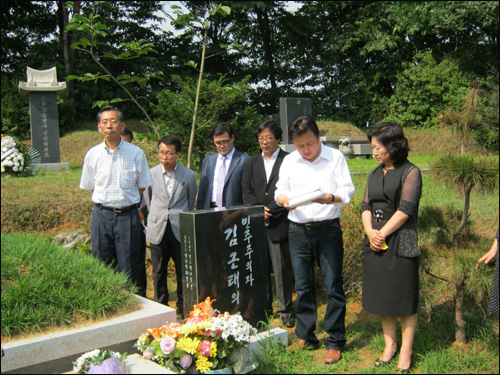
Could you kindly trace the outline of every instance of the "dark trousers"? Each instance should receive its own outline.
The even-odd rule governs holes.
[[[296,313],[297,322],[296,335],[307,342],[316,345],[319,341],[314,333],[317,319],[317,306],[315,296],[314,263],[316,261],[321,271],[324,285],[328,298],[328,303],[324,318],[324,328],[328,336],[325,341],[325,348],[341,350],[346,343],[345,330],[346,299],[344,293],[342,275],[343,253],[342,231],[339,220],[335,220],[323,226],[309,230],[292,222],[289,227],[289,240],[292,262],[295,275],[295,283],[297,292]]]
[[[267,241],[269,253],[268,266],[269,273],[273,270],[275,282],[275,286],[278,308],[278,316],[289,316],[293,311],[292,297],[293,287],[293,273],[288,240],[282,241],[271,241],[267,236]],[[269,274],[268,286],[268,309],[272,314],[272,303],[273,299],[272,286],[272,279]]]
[[[140,247],[141,247],[140,232],[142,229],[139,213],[137,209],[133,209],[127,212],[117,213],[100,208],[94,207],[91,224],[91,234],[92,254],[104,262],[109,265],[113,264],[117,271],[125,273],[132,282],[137,285],[138,281],[138,270]]]
[[[167,281],[168,277],[168,264],[171,257],[173,259],[175,266],[177,282],[177,307],[182,314],[183,312],[183,300],[182,277],[182,273],[180,247],[180,242],[176,239],[172,229],[170,221],[168,221],[166,229],[160,244],[150,244],[153,271],[154,289],[154,300],[168,306],[169,296],[168,285]]]
[[[139,296],[146,297],[147,289],[147,285],[146,262],[146,236],[143,228],[141,228],[140,235],[141,242],[139,250],[139,255],[137,271],[137,285],[139,289],[137,293]]]

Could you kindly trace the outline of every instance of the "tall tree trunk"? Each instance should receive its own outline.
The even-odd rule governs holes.
[[[63,60],[66,73],[66,77],[74,74],[74,51],[70,45],[74,42],[76,30],[72,31],[70,35],[65,30],[69,22],[69,14],[68,9],[65,5],[65,1],[58,1],[59,26],[60,30],[60,43]],[[71,117],[74,122],[77,118],[77,113],[74,95],[75,81],[68,81],[67,83],[69,100],[71,108]],[[80,12],[80,1],[75,1],[73,9],[74,15]]]
[[[197,114],[199,102],[199,98],[201,90],[201,86],[203,74],[205,58],[206,51],[206,47],[208,32],[207,28],[205,30],[203,44],[201,61],[200,68],[199,78],[197,88],[195,102],[190,138],[188,150],[187,168],[191,167],[192,152],[194,141],[194,136],[196,125]]]
[[[466,339],[465,328],[466,322],[463,317],[464,299],[464,287],[465,277],[462,275],[456,284],[455,297],[455,341],[460,344],[466,344]]]
[[[464,228],[467,222],[468,217],[468,213],[470,205],[470,198],[471,188],[466,188],[466,189],[464,193],[464,209],[460,225],[456,233],[457,236]]]

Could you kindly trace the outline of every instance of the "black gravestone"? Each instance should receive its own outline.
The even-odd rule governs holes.
[[[267,246],[266,242],[263,205],[247,207],[240,206],[222,210],[203,210],[180,213],[181,254],[183,270],[183,284],[184,310],[187,315],[193,308],[193,306],[209,297],[216,300],[212,306],[222,313],[227,311],[231,314],[238,312],[255,328],[260,321],[267,322],[266,316],[267,300]]]
[[[31,137],[32,145],[40,154],[42,163],[60,163],[59,125],[58,124],[57,94],[50,92],[29,92],[29,107],[31,127]]]
[[[311,99],[299,98],[280,98],[280,118],[281,126],[283,133],[283,137],[282,144],[293,144],[292,140],[289,139],[288,130],[289,132],[289,125],[297,118],[301,116],[310,115],[312,116],[312,108]]]

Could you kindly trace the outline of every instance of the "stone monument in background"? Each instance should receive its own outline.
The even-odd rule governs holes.
[[[32,146],[38,151],[41,157],[41,163],[38,168],[49,169],[69,169],[69,163],[61,163],[60,156],[59,129],[57,103],[57,94],[66,91],[66,82],[57,82],[57,75],[55,67],[45,70],[37,70],[27,67],[27,82],[19,82],[19,91],[22,93],[29,93],[30,126]]]
[[[280,98],[280,120],[281,126],[283,133],[283,138],[282,142],[280,146],[284,151],[290,152],[295,150],[292,140],[289,139],[288,133],[290,124],[298,117],[308,115],[312,115],[312,104],[311,99],[301,98]]]

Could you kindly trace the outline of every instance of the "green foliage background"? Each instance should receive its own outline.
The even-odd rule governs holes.
[[[312,99],[314,116],[319,119],[349,122],[361,128],[388,118],[398,119],[404,127],[435,127],[435,117],[447,107],[455,107],[472,83],[478,81],[485,92],[482,102],[483,123],[471,134],[492,150],[498,150],[498,55],[499,15],[498,2],[486,1],[389,2],[319,1],[298,2],[298,10],[290,10],[285,2],[221,1],[232,10],[227,17],[217,16],[208,33],[207,56],[204,77],[206,86],[224,76],[224,87],[237,86],[245,79],[249,89],[236,106],[226,109],[234,113],[210,119],[211,123],[253,112],[254,124],[257,118],[278,117],[280,97],[306,97]],[[136,82],[127,83],[127,88],[153,116],[153,122],[166,120],[160,117],[166,106],[164,89],[178,95],[181,91],[177,77],[185,81],[197,79],[198,73],[188,62],[200,62],[201,36],[188,27],[177,25],[174,33],[160,27],[178,17],[167,2],[152,1],[106,2],[73,2],[74,7],[68,11],[63,1],[23,2],[7,0],[0,3],[0,9],[4,23],[1,30],[2,132],[21,137],[29,136],[28,97],[17,92],[17,82],[26,80],[26,65],[38,70],[57,66],[59,81],[66,81],[68,76],[100,73],[90,57],[81,51],[71,49],[70,45],[79,39],[78,30],[63,32],[71,16],[97,14],[108,31],[96,47],[95,53],[114,76],[153,77],[155,72],[161,72],[164,79],[150,78],[144,86]],[[93,102],[125,97],[121,89],[109,82],[99,80],[95,83],[68,81],[68,92],[59,95],[59,119],[62,134],[76,129],[81,122],[93,120],[98,109],[91,106]],[[156,52],[136,59],[118,60],[108,56],[122,54],[124,46],[141,40],[150,42]],[[206,1],[183,3],[185,10],[202,18],[214,3]],[[121,105],[127,119],[144,120],[144,116],[133,104],[124,101]],[[244,48],[238,52],[225,49],[234,43]],[[237,128],[245,128],[244,120],[237,118]],[[191,123],[183,114],[183,128]],[[206,124],[199,121],[201,135]],[[199,147],[201,156],[206,151]]]

